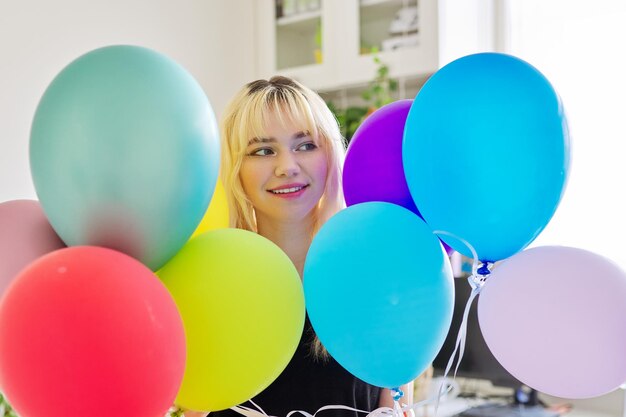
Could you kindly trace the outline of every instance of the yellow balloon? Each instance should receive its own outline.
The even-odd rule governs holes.
[[[227,228],[229,225],[229,212],[224,189],[220,179],[219,181],[218,179],[210,204],[201,221],[191,237],[194,237],[207,231],[223,228]]]
[[[187,342],[187,360],[184,378],[175,403],[182,408],[201,411],[216,411],[232,407],[254,397],[273,382],[284,369],[295,352],[303,331],[305,310],[302,283],[293,263],[278,246],[258,234],[238,229],[221,229],[204,233],[191,240],[157,273],[174,298],[183,319]]]

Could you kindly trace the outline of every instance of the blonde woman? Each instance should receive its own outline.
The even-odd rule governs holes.
[[[324,222],[344,206],[341,184],[341,173],[344,156],[344,142],[335,118],[321,98],[311,90],[289,78],[277,76],[267,80],[257,80],[246,85],[234,98],[226,109],[222,124],[222,178],[231,214],[230,226],[256,232],[272,241],[286,253],[302,277],[305,258],[314,235]],[[390,392],[370,385],[349,374],[328,354],[316,337],[307,317],[303,335],[294,357],[279,378],[253,400],[269,415],[284,417],[291,410],[303,410],[312,414],[325,405],[342,405],[369,411],[381,406],[393,406]],[[334,410],[322,412],[324,416],[358,416],[355,411]],[[237,412],[227,410],[210,414],[217,417],[237,416]],[[404,390],[410,402],[412,387],[404,386]],[[202,415],[186,413],[187,417]]]

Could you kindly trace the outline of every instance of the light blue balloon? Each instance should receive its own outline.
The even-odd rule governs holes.
[[[32,127],[30,143],[30,159],[32,176],[39,200],[54,229],[67,245],[93,245],[109,247],[127,253],[156,270],[177,252],[192,234],[207,208],[217,180],[219,165],[219,138],[217,126],[211,106],[201,87],[185,69],[168,57],[149,49],[133,46],[111,46],[92,51],[73,61],[57,75],[45,92],[37,108]]]
[[[337,362],[354,375],[373,385],[390,388],[398,387],[413,380],[429,366],[442,346],[451,323],[454,301],[454,289],[451,268],[446,254],[437,238],[419,217],[403,207],[384,202],[369,202],[351,206],[332,217],[317,233],[307,255],[304,271],[304,285],[306,305],[312,325],[321,342]]]
[[[448,232],[469,242],[474,247],[481,261],[498,261],[523,250],[543,230],[556,210],[564,191],[569,165],[570,142],[568,128],[561,100],[547,79],[536,69],[524,61],[508,55],[495,53],[483,53],[464,57],[445,66],[432,76],[418,93],[410,110],[405,127],[403,147],[403,163],[410,191],[425,220],[433,229]],[[447,235],[441,235],[442,240],[456,250],[468,256],[473,254],[463,242]]]

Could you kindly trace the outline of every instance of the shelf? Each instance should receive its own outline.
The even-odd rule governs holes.
[[[313,11],[301,12],[287,16],[281,17],[276,20],[277,26],[289,26],[293,25],[298,26],[302,24],[306,24],[317,19],[321,17],[321,10],[315,10]]]
[[[362,91],[368,88],[370,81],[353,83],[338,86],[318,89],[317,91],[323,98],[333,100],[337,102],[341,106],[343,100],[347,98],[351,105],[364,105],[364,102],[360,95]],[[395,92],[394,99],[413,99],[417,93],[431,75],[424,75],[422,76],[392,77],[397,79],[399,83],[398,91]]]
[[[410,3],[410,1],[404,0],[360,0],[359,4],[360,4],[361,7],[368,7],[380,5],[387,5],[402,6],[404,2],[409,3]]]
[[[389,14],[389,18],[394,18],[395,12],[405,6],[409,7],[418,5],[416,0],[364,0],[360,2],[360,11],[361,15],[369,19],[374,18],[380,18]]]

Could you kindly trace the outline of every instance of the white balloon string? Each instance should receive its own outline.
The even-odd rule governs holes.
[[[266,414],[264,410],[257,404],[251,399],[248,401],[252,404],[264,414]]]
[[[322,411],[331,410],[347,410],[365,414],[369,417],[370,416],[374,417],[391,416],[394,411],[388,407],[383,407],[370,412],[342,405],[328,405],[320,408],[313,414],[310,413],[303,410],[293,410],[288,413],[286,417],[290,417],[297,414],[300,414],[306,417],[313,417]],[[257,405],[253,403],[260,411],[255,410],[244,406],[236,406],[231,408],[231,410],[248,417],[276,417],[267,414]]]
[[[402,408],[399,402],[398,401],[394,401],[393,413],[393,417],[403,417],[403,413]]]
[[[392,396],[393,402],[393,417],[403,417],[402,408],[399,402],[402,397],[404,396],[404,392],[398,387],[390,389],[390,395]]]
[[[472,289],[465,306],[461,324],[458,332],[454,350],[448,361],[439,390],[439,395],[437,395],[435,406],[435,417],[437,416],[440,399],[442,396],[442,391],[448,375],[454,363],[458,353],[458,358],[456,362],[452,379],[456,378],[457,372],[464,354],[466,342],[468,317],[473,301],[480,292],[486,280],[486,277],[489,273],[489,262],[485,262],[480,271],[478,267],[479,263],[477,252],[469,242],[449,232],[439,230],[432,232],[437,235],[444,235],[452,237],[458,240],[462,243],[471,251],[473,258],[472,274],[468,278],[468,282]]]
[[[245,406],[240,405],[238,406],[232,407],[231,410],[235,411],[241,414],[246,416],[253,417],[268,416],[268,414],[257,404],[254,401],[250,400],[248,401],[260,411],[258,411]]]
[[[231,407],[231,410],[248,417],[255,417],[268,416],[266,413],[257,411],[244,406],[238,405],[240,406]]]
[[[343,405],[329,405],[319,408],[314,414],[301,410],[294,410],[289,412],[286,417],[290,417],[296,414],[300,414],[306,417],[313,417],[322,411],[331,410],[345,410],[365,414],[365,417],[403,417],[405,413],[412,410],[416,411],[420,408],[435,402],[436,396],[410,405],[400,406],[399,402],[394,401],[394,408],[386,407],[380,407],[372,411],[366,411]],[[275,416],[266,414],[259,407],[259,411],[243,406],[236,406],[231,408],[231,410],[248,417],[277,417]],[[452,388],[450,386],[444,395]]]
[[[417,411],[421,408],[438,402],[440,397],[447,394],[452,388],[450,385],[444,392],[435,395],[429,398],[413,404],[400,406],[399,401],[394,401],[394,407],[380,407],[372,411],[366,411],[343,405],[327,405],[320,408],[313,414],[302,410],[294,410],[288,413],[286,417],[290,417],[295,415],[300,414],[306,417],[314,417],[320,412],[328,410],[345,410],[365,414],[365,417],[402,417],[407,413],[411,411]],[[266,414],[258,405],[252,403],[259,411],[243,406],[232,407],[231,410],[248,417],[277,417],[275,416]]]
[[[440,230],[435,230],[432,234],[438,235],[442,235],[451,237],[458,240],[462,243],[471,251],[473,259],[472,276],[477,275],[478,267],[479,262],[477,253],[472,245],[468,241],[449,232]]]
[[[285,417],[291,417],[297,414],[300,414],[306,417],[315,417],[318,413],[328,410],[345,410],[365,414],[365,417],[403,417],[407,415],[412,415],[410,411],[416,412],[419,409],[428,405],[438,402],[440,398],[450,392],[453,386],[449,386],[443,393],[441,391],[436,395],[422,401],[408,405],[401,405],[399,401],[403,394],[399,388],[391,389],[391,394],[394,400],[393,408],[387,407],[380,407],[372,411],[366,411],[343,405],[327,405],[320,408],[313,414],[302,410],[294,410],[289,412]],[[242,405],[233,407],[230,409],[246,417],[276,417],[267,413],[258,405],[251,400],[249,402],[258,409],[256,410]]]

